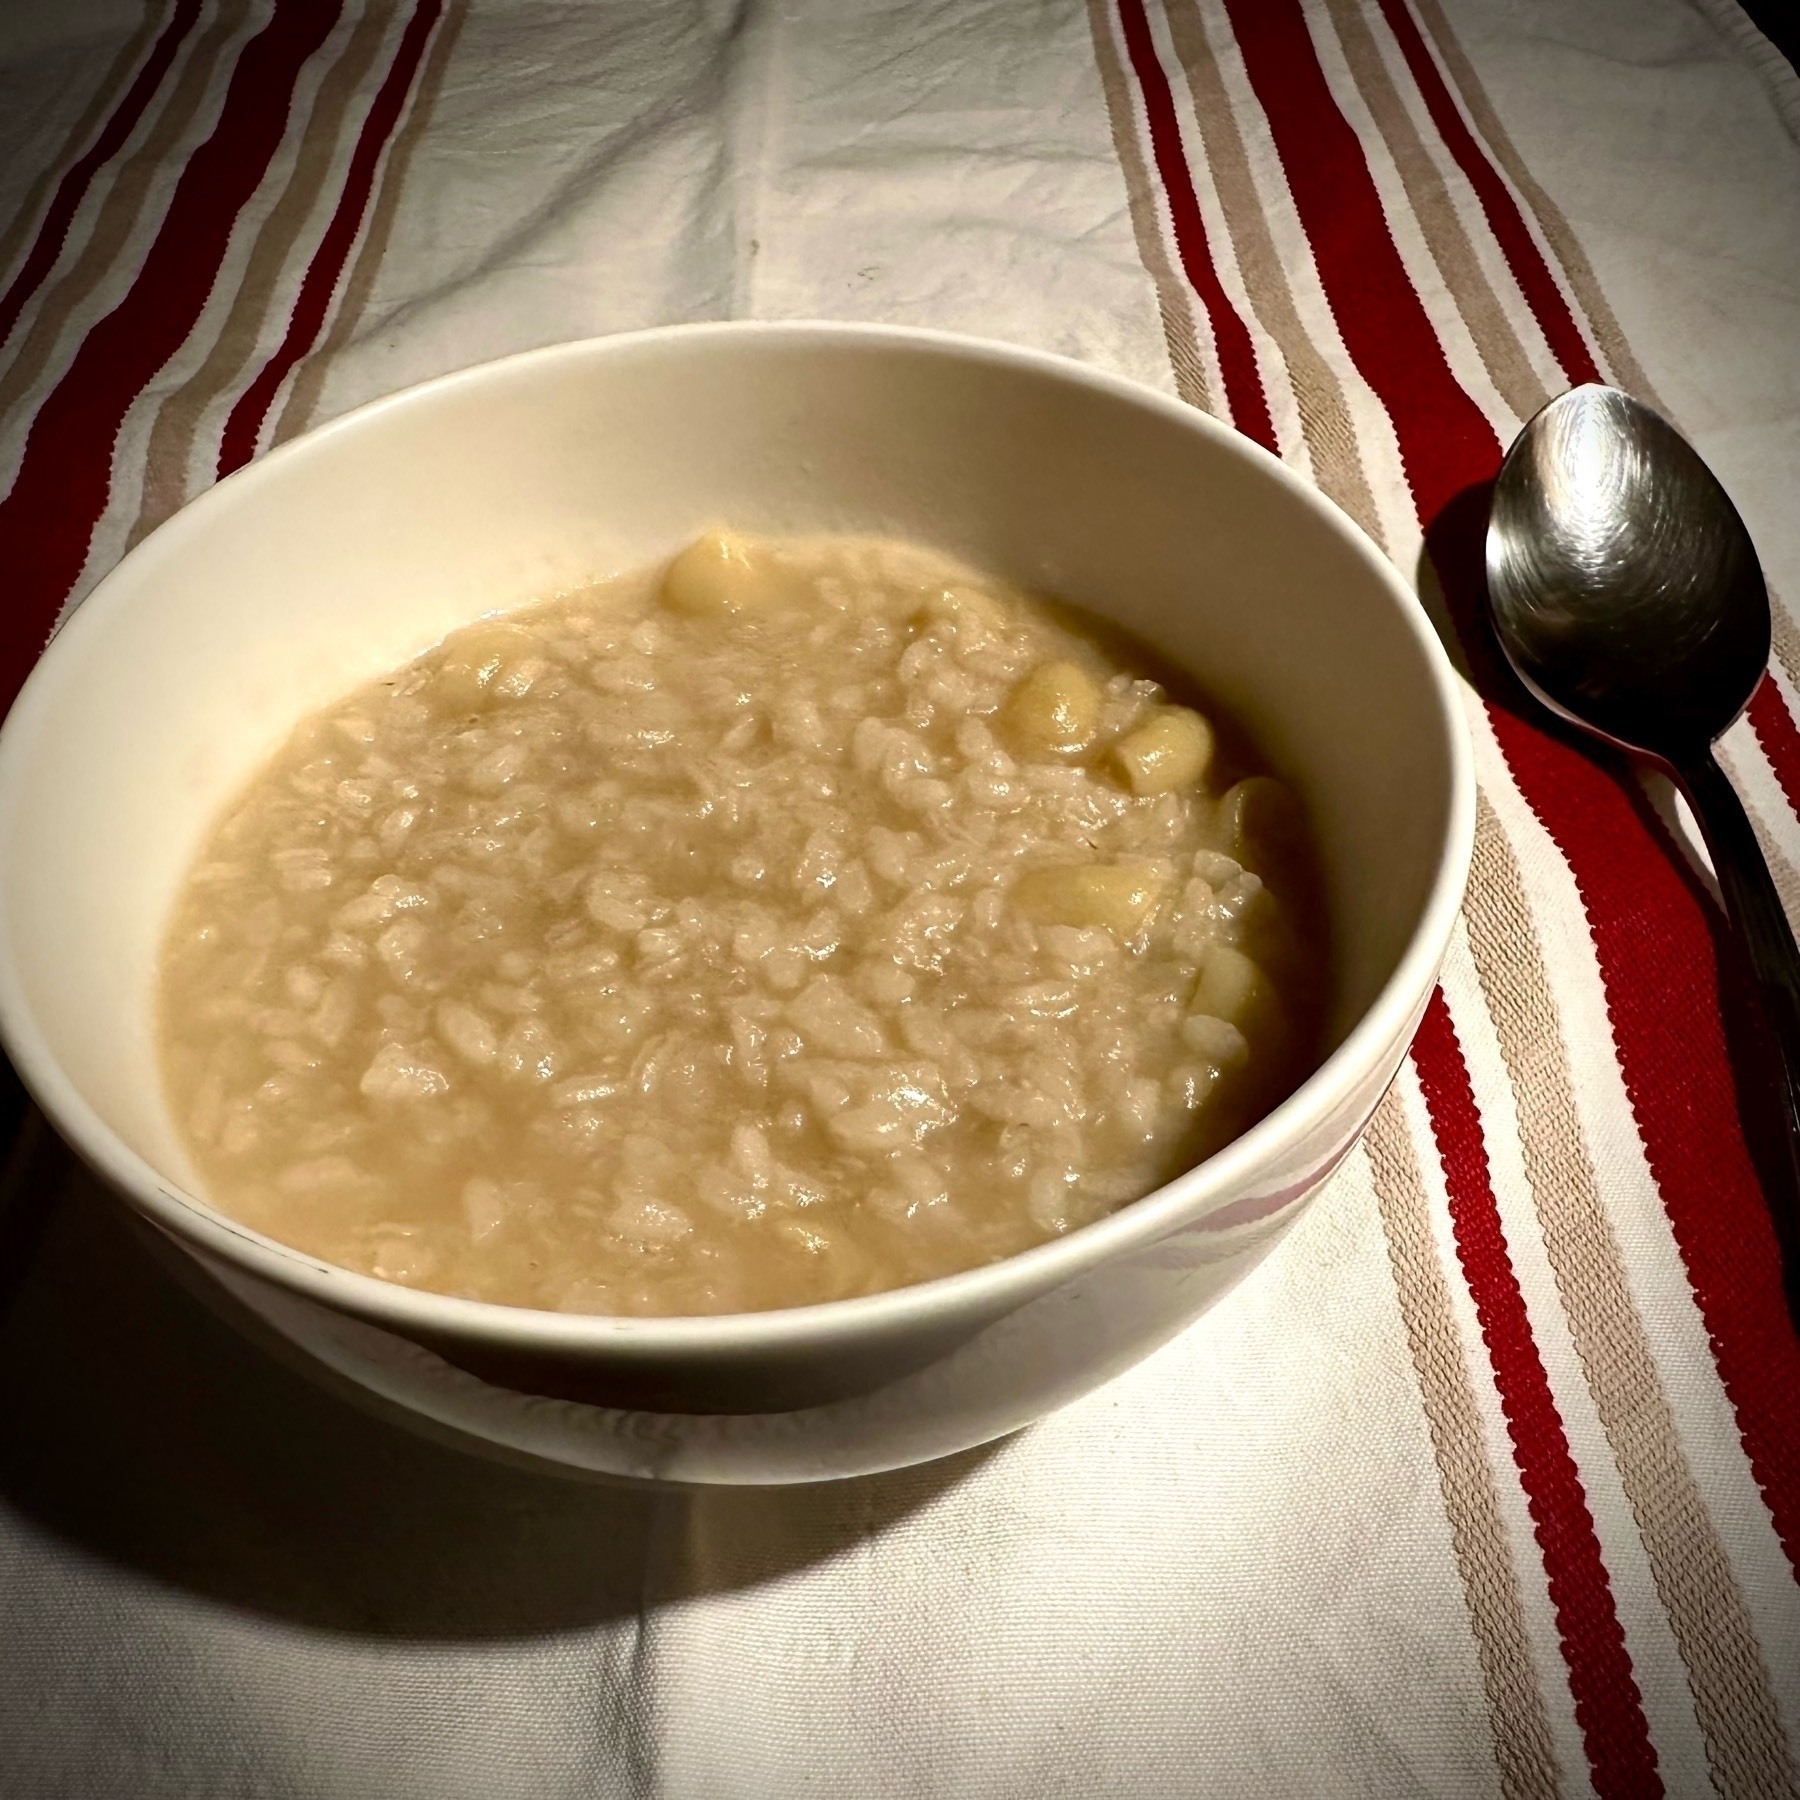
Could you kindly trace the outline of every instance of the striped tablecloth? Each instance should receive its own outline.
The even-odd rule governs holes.
[[[1692,436],[1741,505],[1776,589],[1800,594],[1800,82],[1730,0],[158,0],[9,0],[0,22],[0,674],[9,697],[60,614],[185,498],[305,426],[424,376],[526,346],[670,320],[813,315],[943,325],[1073,353],[1177,393],[1280,453],[1383,543],[1459,648],[1483,793],[1473,879],[1438,997],[1366,1144],[1252,1281],[1152,1362],[1016,1440],[932,1469],[818,1491],[644,1498],[489,1467],[360,1415],[200,1309],[34,1128],[15,1151],[0,1245],[0,1786],[6,1796],[1116,1795],[1800,1795],[1800,1374],[1722,1025],[1719,908],[1669,791],[1544,728],[1474,629],[1484,488],[1517,424],[1563,386],[1601,376],[1661,406]],[[1800,911],[1800,629],[1779,611],[1775,670],[1723,748],[1790,905]]]

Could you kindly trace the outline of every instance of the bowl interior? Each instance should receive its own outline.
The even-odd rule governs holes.
[[[14,1047],[51,1064],[98,1119],[169,1182],[190,1187],[193,1175],[162,1103],[152,1032],[155,963],[166,916],[189,860],[220,807],[304,714],[478,616],[662,557],[711,522],[764,530],[883,532],[928,543],[1112,617],[1184,667],[1240,720],[1308,803],[1323,851],[1336,962],[1331,1031],[1340,1040],[1384,986],[1417,928],[1455,827],[1457,770],[1440,664],[1390,569],[1338,514],[1242,441],[1181,406],[1052,360],[918,335],[833,328],[723,326],[562,347],[483,367],[365,409],[231,477],[142,545],[76,614],[13,712],[0,756],[0,981]]]

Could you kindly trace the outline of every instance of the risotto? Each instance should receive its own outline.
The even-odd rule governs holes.
[[[699,1314],[793,1305],[867,1293],[990,1262],[1090,1222],[1157,1187],[1252,1123],[1312,1066],[1325,970],[1312,860],[1299,805],[1210,717],[1143,673],[1151,659],[1064,611],[897,543],[855,539],[753,540],[711,533],[659,570],[474,625],[303,724],[212,832],[177,902],[161,966],[162,1057],[172,1108],[213,1201],[243,1222],[328,1261],[396,1282],[516,1305],[613,1314]]]

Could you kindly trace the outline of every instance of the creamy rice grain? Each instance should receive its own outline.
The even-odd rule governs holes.
[[[164,952],[163,1063],[174,1111],[215,1202],[249,1224],[337,1264],[415,1286],[519,1305],[626,1314],[691,1314],[783,1306],[871,1292],[991,1261],[1084,1224],[1155,1188],[1266,1111],[1310,1066],[1324,966],[1310,854],[1298,805],[1219,730],[1062,613],[906,546],[853,538],[757,542],[722,533],[703,538],[663,570],[475,626],[304,724],[213,832],[179,900]]]

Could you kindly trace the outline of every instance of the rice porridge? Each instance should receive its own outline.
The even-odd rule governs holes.
[[[1312,861],[1300,808],[1218,725],[1143,676],[1148,654],[915,548],[865,539],[752,540],[711,533],[660,570],[474,625],[302,725],[211,834],[177,902],[163,956],[160,1027],[167,1092],[211,1199],[243,1222],[331,1262],[405,1284],[517,1305],[614,1314],[700,1314],[792,1305],[868,1293],[992,1261],[1085,1224],[1150,1191],[1251,1124],[1311,1068],[1325,971]]]

